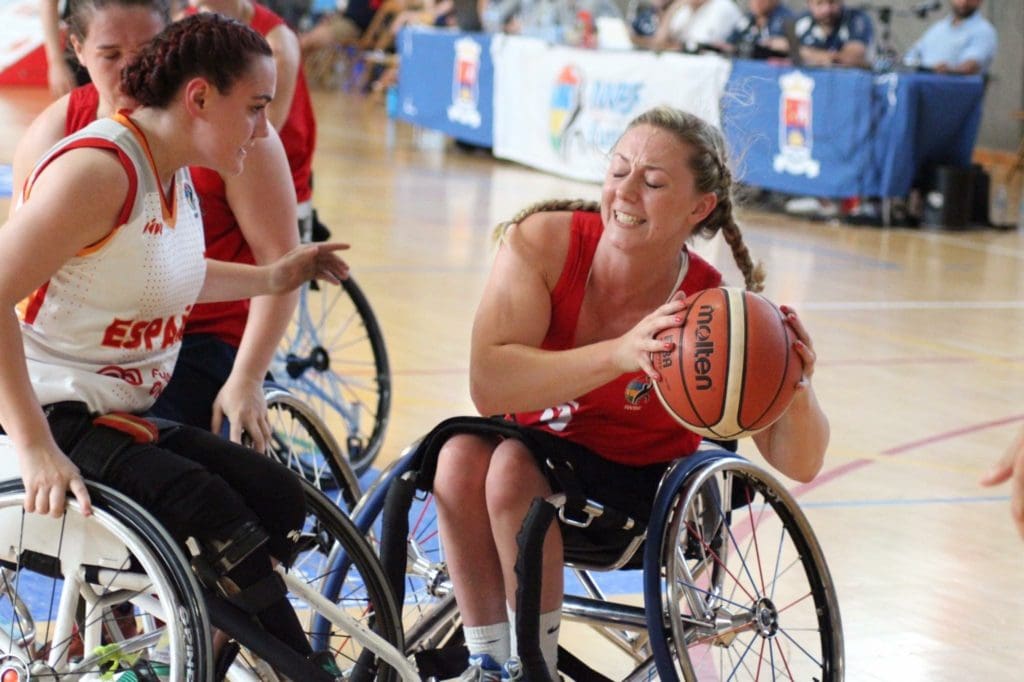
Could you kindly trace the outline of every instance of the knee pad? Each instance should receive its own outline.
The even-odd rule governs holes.
[[[248,521],[241,526],[226,540],[211,539],[189,544],[192,551],[192,566],[204,586],[215,590],[224,597],[250,614],[260,613],[270,605],[285,596],[286,591],[280,576],[273,572],[263,573],[269,566],[269,555],[265,555],[266,567],[245,567],[246,560],[266,545],[269,539],[267,534],[256,522]]]

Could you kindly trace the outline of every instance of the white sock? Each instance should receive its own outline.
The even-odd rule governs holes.
[[[557,658],[558,640],[560,632],[561,610],[557,609],[540,615],[539,623],[540,627],[539,640],[541,652],[552,679],[558,679],[557,672]],[[511,651],[513,656],[518,656],[518,644],[515,629],[515,612],[510,606],[506,605],[511,626]]]
[[[501,666],[510,658],[510,629],[508,621],[494,624],[482,626],[464,626],[465,642],[470,654],[488,654]]]
[[[506,609],[508,616],[508,622],[510,626],[510,657],[514,657],[518,658],[518,642],[516,630],[516,613],[512,606],[510,606],[506,601]]]
[[[557,667],[557,655],[561,616],[561,610],[559,609],[540,615],[540,646],[542,654],[552,679],[558,680]]]

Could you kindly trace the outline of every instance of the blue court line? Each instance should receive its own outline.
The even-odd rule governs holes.
[[[839,508],[885,506],[912,506],[946,504],[1004,503],[1010,499],[1008,495],[1001,496],[987,496],[965,497],[902,499],[860,500],[832,501],[809,502],[801,500],[800,505],[803,509],[815,508]]]
[[[0,164],[0,198],[7,198],[12,196],[12,184],[13,180],[12,175],[12,166],[5,164]]]

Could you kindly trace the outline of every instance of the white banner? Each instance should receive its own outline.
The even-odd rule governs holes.
[[[18,61],[42,44],[43,40],[41,19],[38,13],[38,0],[0,0],[0,72]]]
[[[666,104],[694,113],[719,127],[719,106],[731,69],[731,62],[716,55],[659,54],[643,51],[600,51],[554,46],[539,40],[516,36],[495,36],[491,46],[495,69],[493,155],[557,174],[585,181],[602,181],[607,163],[607,154],[632,118],[655,105]]]

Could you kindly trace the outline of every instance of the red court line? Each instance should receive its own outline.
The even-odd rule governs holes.
[[[880,454],[887,456],[894,456],[918,449],[925,446],[995,427],[1003,426],[1011,423],[1024,420],[1024,414],[1012,416],[971,425],[948,431],[912,441],[884,450]],[[796,486],[791,491],[794,497],[798,497],[827,483],[839,477],[856,471],[877,461],[873,459],[857,459],[823,473],[810,482]]]

